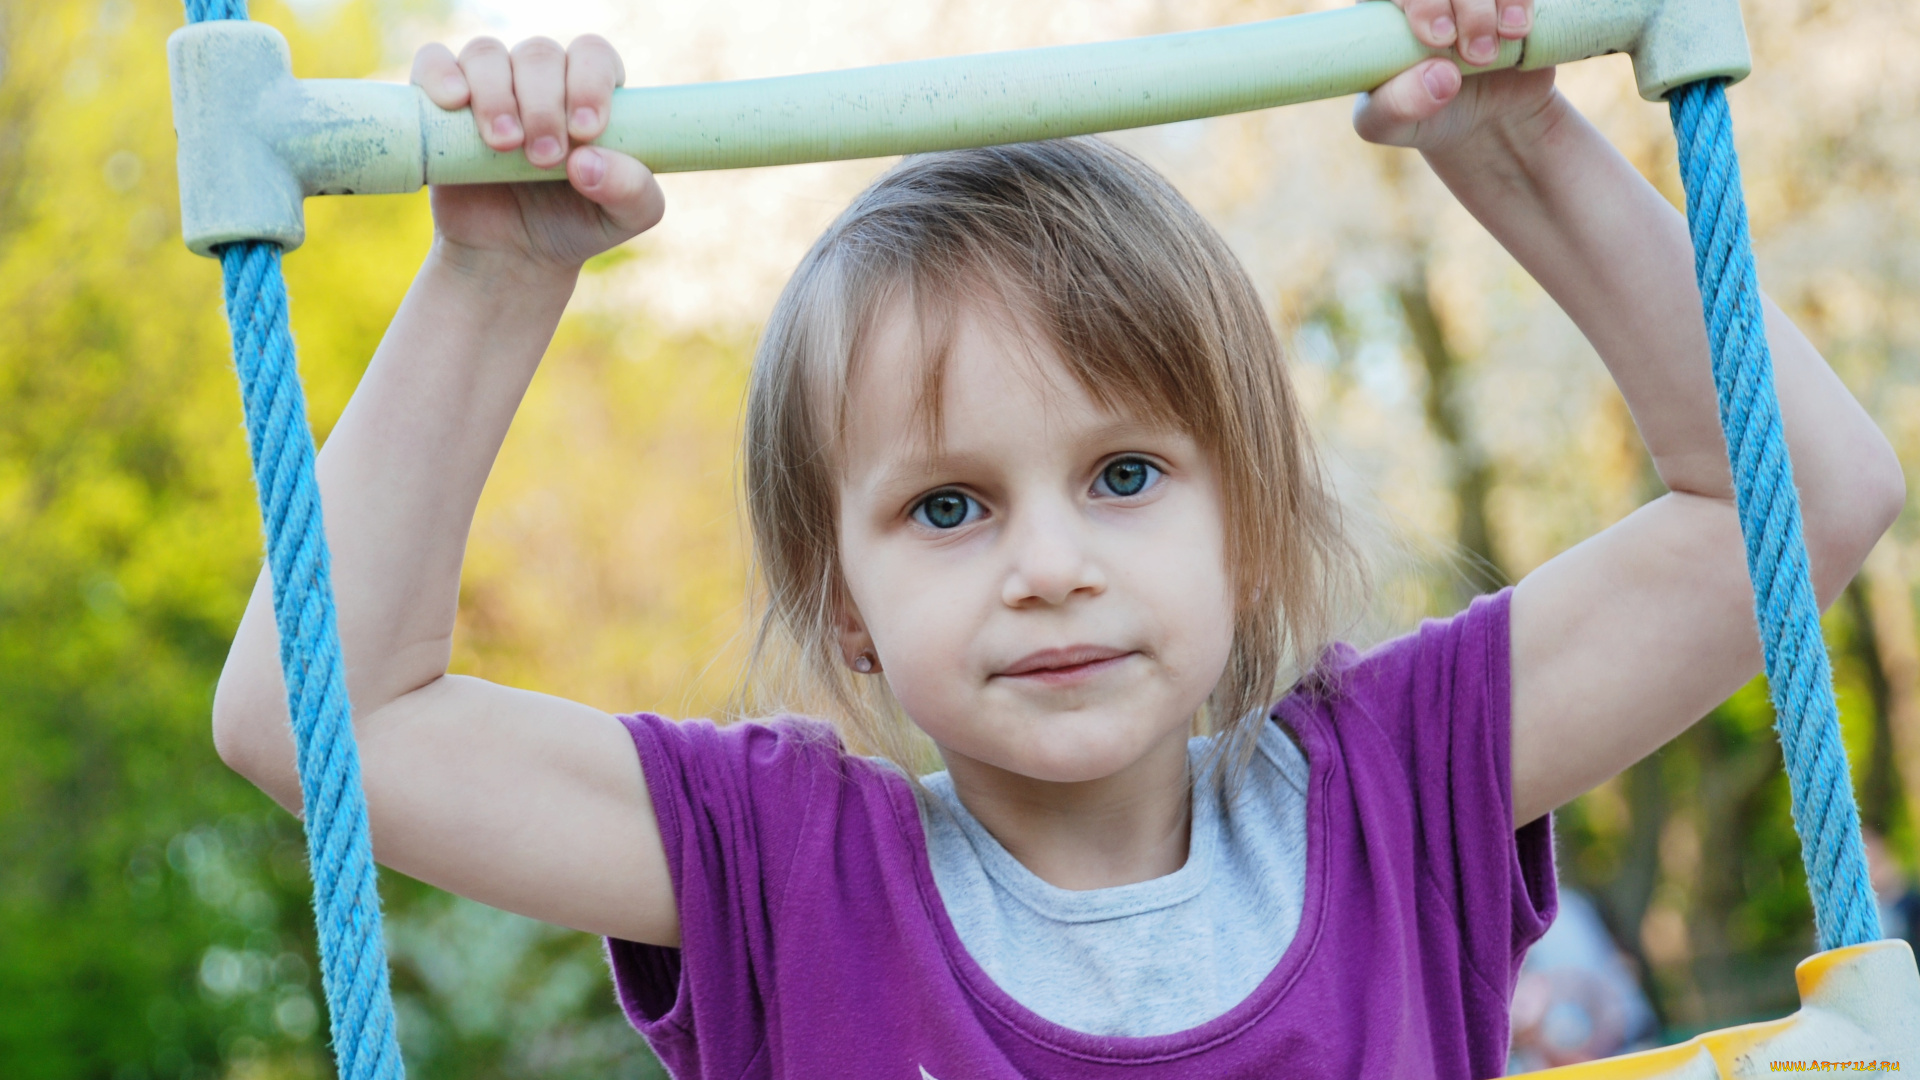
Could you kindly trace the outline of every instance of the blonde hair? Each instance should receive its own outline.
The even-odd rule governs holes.
[[[1317,658],[1363,576],[1283,363],[1281,347],[1245,272],[1217,233],[1148,165],[1102,140],[1079,138],[914,156],[885,173],[852,203],[807,252],[774,309],[756,354],[747,403],[744,472],[754,549],[765,605],[749,666],[761,706],[827,713],[855,753],[882,755],[914,775],[931,760],[931,747],[877,678],[852,676],[838,657],[835,616],[844,597],[836,534],[838,441],[848,379],[879,314],[891,302],[910,301],[923,327],[952,327],[957,308],[987,289],[1053,345],[1071,375],[1100,405],[1188,432],[1213,456],[1221,480],[1227,563],[1236,594],[1235,632],[1228,664],[1194,727],[1211,734],[1230,783],[1250,758],[1267,706]],[[929,348],[921,405],[937,439],[943,343]]]

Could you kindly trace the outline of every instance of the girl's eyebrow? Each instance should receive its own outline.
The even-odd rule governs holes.
[[[870,474],[874,479],[865,488],[884,497],[898,492],[902,495],[913,494],[941,483],[941,478],[974,473],[991,466],[996,455],[992,449],[968,450],[921,446],[915,452],[898,456]],[[1100,422],[1074,436],[1074,441],[1084,452],[1099,448],[1104,453],[1122,452],[1138,441],[1191,436],[1170,425],[1142,420],[1134,417],[1117,416]]]
[[[897,458],[870,474],[872,480],[864,487],[883,498],[904,497],[930,489],[959,475],[977,474],[987,463],[984,455],[961,453],[957,454],[915,454]]]

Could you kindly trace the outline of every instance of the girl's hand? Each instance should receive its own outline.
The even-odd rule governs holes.
[[[1527,72],[1500,70],[1464,79],[1451,59],[1434,58],[1419,63],[1357,100],[1353,123],[1358,134],[1368,141],[1419,149],[1430,155],[1455,151],[1488,134],[1524,134],[1514,130],[1546,122],[1556,101],[1552,69]],[[1531,29],[1533,0],[1395,0],[1405,13],[1417,39],[1430,47],[1454,49],[1468,65],[1492,62],[1501,39],[1523,39]]]
[[[451,110],[470,105],[484,142],[495,151],[509,151],[525,146],[528,161],[543,167],[565,162],[567,182],[434,186],[431,194],[438,249],[466,264],[530,263],[535,269],[571,275],[590,257],[617,245],[656,224],[664,212],[664,197],[650,170],[629,155],[585,145],[606,130],[613,89],[624,81],[623,65],[613,47],[597,35],[579,37],[566,50],[550,39],[532,38],[509,50],[494,38],[475,39],[456,57],[445,45],[429,44],[416,53],[411,78],[438,107]]]

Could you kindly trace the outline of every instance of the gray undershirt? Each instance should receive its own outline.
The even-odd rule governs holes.
[[[1187,1030],[1224,1014],[1248,996],[1274,967],[1297,931],[1305,880],[1308,763],[1281,727],[1268,721],[1230,814],[1217,783],[1195,783],[1189,857],[1183,868],[1156,880],[1078,892],[1049,885],[1018,862],[961,804],[945,771],[925,777],[922,813],[933,877],[963,946],[994,982],[1022,1006],[1054,1023],[1089,1034],[1141,1037]],[[1197,737],[1188,743],[1192,774],[1199,777],[1209,741]]]

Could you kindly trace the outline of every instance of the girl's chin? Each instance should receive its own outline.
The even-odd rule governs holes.
[[[1178,736],[1181,762],[1185,760],[1185,739],[1189,724],[1185,721],[1168,731],[1139,731],[1133,738],[1116,739],[1110,725],[1090,732],[1055,729],[1035,736],[1030,730],[1025,737],[1002,744],[986,744],[962,739],[951,745],[934,736],[950,759],[957,753],[973,762],[1032,781],[1060,784],[1091,783],[1122,774],[1151,756],[1162,744]]]

